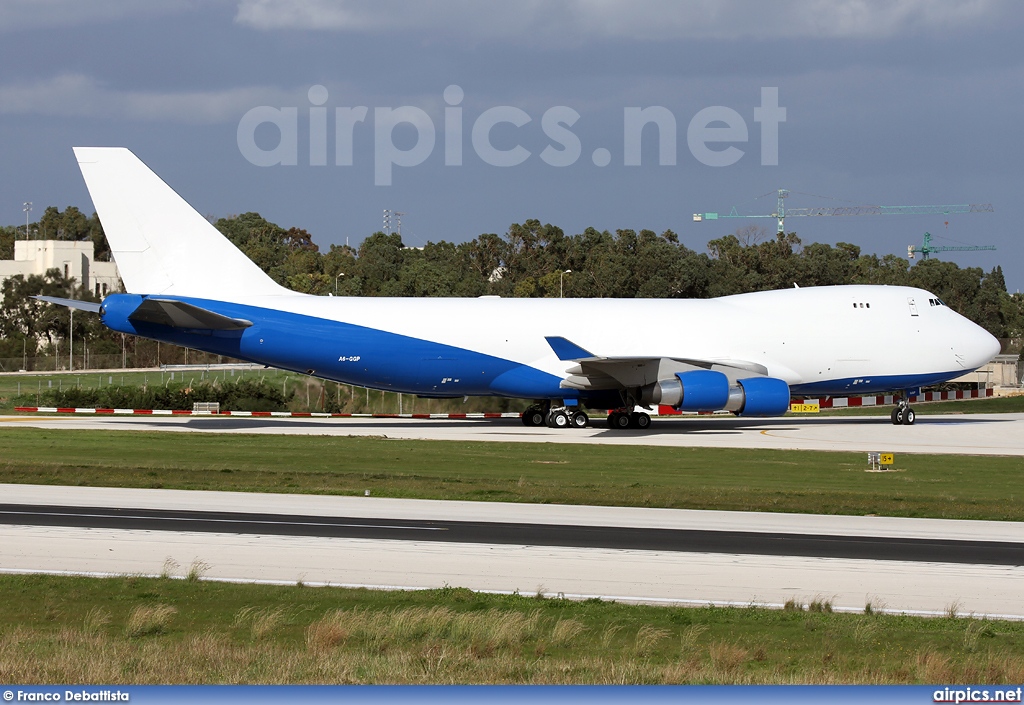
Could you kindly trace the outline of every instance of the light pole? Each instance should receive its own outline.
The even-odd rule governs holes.
[[[564,275],[572,273],[572,270],[567,269],[560,273],[560,297],[558,298],[563,298],[564,286]]]
[[[70,315],[69,316],[69,371],[73,369],[73,316],[74,308],[69,308]]]
[[[25,212],[26,220],[26,240],[30,239],[29,238],[29,215],[32,210],[33,202],[23,202],[23,211]]]
[[[336,275],[335,280],[335,295],[339,294],[338,293],[338,286],[339,278],[345,276],[345,273],[341,272]]]

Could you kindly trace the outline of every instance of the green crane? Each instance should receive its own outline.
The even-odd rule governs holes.
[[[739,214],[735,205],[728,214],[710,213],[693,213],[694,222],[732,218],[773,218],[777,220],[779,234],[785,233],[785,217],[821,216],[886,215],[955,214],[985,212],[993,212],[992,204],[934,205],[887,206],[874,205],[797,208],[786,209],[785,200],[791,192],[786,189],[777,189],[778,204],[775,213],[751,215]]]
[[[923,238],[923,243],[918,249],[912,245],[908,245],[908,258],[912,260],[915,258],[915,253],[920,253],[923,260],[928,260],[930,255],[937,252],[954,251],[967,251],[996,250],[996,246],[935,246],[931,244],[932,240],[932,234],[925,232]]]

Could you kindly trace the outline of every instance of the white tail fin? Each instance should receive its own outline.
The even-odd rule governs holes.
[[[174,295],[223,300],[237,300],[241,297],[284,294],[289,292],[277,284],[133,154],[126,148],[79,148],[74,151],[125,286],[129,293]]]

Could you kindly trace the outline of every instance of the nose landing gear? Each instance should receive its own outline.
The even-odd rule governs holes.
[[[899,401],[896,407],[891,411],[891,422],[895,425],[914,425],[916,418],[914,410],[910,407],[908,399],[904,398]]]

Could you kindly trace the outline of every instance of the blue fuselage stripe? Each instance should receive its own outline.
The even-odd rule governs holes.
[[[128,315],[138,307],[143,297],[131,295],[114,295],[105,300],[103,322],[112,329],[283,369],[312,374],[330,380],[380,389],[433,396],[493,395],[532,398],[560,398],[579,395],[560,388],[561,378],[519,363],[451,346],[365,327],[298,314],[230,303],[168,296],[231,317],[253,321],[253,326],[240,331],[190,330],[128,320]]]

